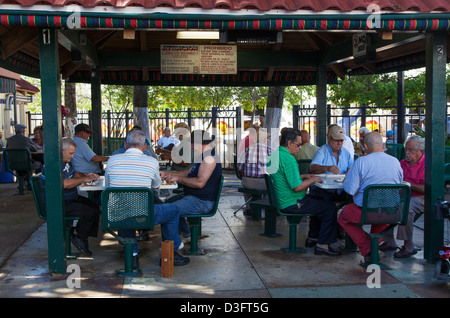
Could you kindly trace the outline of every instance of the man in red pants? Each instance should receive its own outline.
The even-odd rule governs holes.
[[[361,209],[363,201],[363,195],[365,187],[374,184],[401,184],[403,180],[403,171],[398,160],[394,157],[384,153],[383,141],[381,135],[377,132],[372,132],[365,136],[364,142],[367,150],[367,155],[360,157],[349,171],[344,181],[344,190],[349,194],[353,196],[353,203],[345,206],[338,218],[338,222],[355,243],[358,247],[361,254],[366,262],[370,262],[370,239],[356,223],[360,223],[361,219]],[[387,227],[387,225],[372,225],[371,233],[379,233]]]

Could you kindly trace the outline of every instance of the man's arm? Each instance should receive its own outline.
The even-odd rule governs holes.
[[[424,192],[424,188],[425,190],[424,184],[418,184],[410,183],[411,190],[415,192],[423,194]]]
[[[322,179],[321,178],[317,176],[307,175],[301,175],[303,179],[300,185],[294,188],[293,191],[298,192],[306,190],[309,187],[314,183],[317,182],[321,183],[322,181]],[[303,178],[304,176],[305,178],[304,180]]]
[[[94,155],[91,159],[91,161],[98,162],[99,162],[99,163],[108,161],[109,157],[102,156],[96,155]]]
[[[312,174],[319,174],[327,172],[331,172],[335,174],[339,174],[340,173],[340,169],[336,166],[335,165],[329,166],[320,165],[316,164],[311,164],[310,166],[310,170]]]
[[[98,180],[99,176],[98,175],[94,173],[90,173],[86,174],[78,172],[75,172],[72,178],[68,178],[64,179],[64,188],[67,189],[73,188],[79,185],[84,183],[93,181]]]
[[[200,165],[197,177],[192,177],[188,178],[187,174],[179,174],[175,173],[171,174],[168,174],[168,181],[175,181],[192,188],[203,188],[206,184],[213,172],[216,166],[216,160],[211,156],[204,159]]]

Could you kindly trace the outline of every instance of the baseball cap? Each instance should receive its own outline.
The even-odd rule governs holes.
[[[394,134],[392,130],[388,130],[386,133],[387,137],[389,137],[393,135]]]
[[[339,126],[335,125],[337,126],[332,126],[329,130],[329,135],[331,139],[336,140],[345,140],[345,133],[343,128]]]
[[[90,133],[94,133],[87,124],[82,123],[75,126],[74,132],[75,130],[75,133],[79,133],[84,131],[85,132]]]

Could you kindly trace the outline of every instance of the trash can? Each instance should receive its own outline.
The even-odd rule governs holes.
[[[6,171],[5,166],[4,160],[2,160],[2,168],[0,174],[0,183],[13,183],[14,181],[14,177],[10,172]]]

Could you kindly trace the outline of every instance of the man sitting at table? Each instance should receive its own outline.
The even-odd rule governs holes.
[[[317,150],[311,162],[310,171],[313,174],[346,174],[353,165],[354,159],[347,150],[343,147],[343,143],[346,137],[344,131],[340,126],[334,124],[329,126],[327,137],[327,143]],[[311,189],[311,194],[326,199],[334,201],[348,201],[345,191],[335,190],[327,190],[312,186]]]
[[[425,172],[425,139],[417,135],[413,135],[408,137],[405,143],[405,159],[401,160],[400,164],[403,170],[404,181],[409,182],[411,187],[411,194],[407,225],[405,226],[397,226],[397,240],[404,240],[404,244],[398,252],[394,253],[394,257],[399,258],[407,258],[417,253],[413,240],[413,226],[416,215],[419,216],[424,213],[424,194]],[[383,237],[384,242],[379,247],[381,251],[394,250],[398,248],[394,239],[393,229]]]
[[[64,177],[63,185],[64,189],[64,204],[65,216],[70,217],[80,217],[75,228],[76,233],[73,234],[71,240],[74,245],[83,255],[90,256],[93,254],[89,249],[88,242],[88,237],[97,237],[99,224],[100,210],[99,206],[94,202],[82,196],[78,195],[77,186],[87,182],[98,180],[99,176],[93,173],[83,174],[85,173],[76,172],[70,164],[76,150],[77,144],[71,139],[63,137],[62,142],[63,160],[62,169]],[[45,165],[41,177],[44,196],[45,196]]]
[[[38,146],[32,141],[33,140],[25,135],[26,126],[21,124],[17,124],[14,126],[16,134],[7,139],[7,143],[6,148],[19,149],[26,149],[30,151],[30,153],[38,151]],[[25,183],[26,187],[30,190],[30,186],[29,182],[31,175],[31,171],[23,171],[21,170],[16,172],[21,176],[25,176]],[[41,171],[42,167],[42,163],[38,161],[31,158],[31,169],[37,173]]]
[[[143,153],[146,147],[145,138],[145,134],[140,130],[131,130],[126,137],[126,143],[127,149],[125,153],[112,156],[107,164],[105,172],[105,187],[146,187],[155,189],[160,187],[161,181],[159,171],[159,164],[156,159]],[[154,204],[154,225],[161,224],[162,240],[170,240],[174,242],[174,266],[181,266],[189,263],[190,259],[182,256],[176,252],[180,247],[181,241],[178,234],[179,221],[180,217],[180,210],[176,204]],[[133,245],[133,266],[138,269],[138,244]],[[122,237],[135,238],[136,230],[122,230],[119,233]]]
[[[296,160],[312,159],[313,158],[315,153],[319,148],[311,143],[310,140],[311,138],[309,132],[306,130],[301,130],[302,146],[301,148],[295,156]]]
[[[83,173],[95,173],[100,174],[103,172],[99,165],[103,162],[108,161],[109,157],[107,157],[95,154],[93,150],[88,146],[88,140],[93,132],[87,124],[81,123],[83,124],[78,124],[75,128],[75,136],[73,140],[77,144],[77,148],[73,158],[72,163],[76,171]]]
[[[353,196],[353,202],[345,206],[338,218],[338,222],[355,243],[358,247],[361,254],[366,262],[370,262],[370,239],[360,226],[355,225],[361,221],[361,208],[363,204],[363,196],[364,190],[368,185],[377,184],[401,184],[403,180],[403,172],[399,162],[396,158],[384,153],[383,140],[379,132],[372,132],[365,136],[364,142],[367,150],[367,155],[361,157],[357,160],[352,168],[347,174],[343,184],[346,192]],[[371,233],[379,233],[388,226],[383,224],[381,225],[372,225]]]
[[[331,247],[330,244],[337,242],[337,212],[335,204],[331,202],[318,199],[306,194],[305,192],[309,186],[316,182],[322,182],[320,177],[308,174],[300,175],[297,162],[294,156],[298,151],[301,146],[302,141],[300,131],[292,128],[286,128],[281,135],[279,148],[270,154],[267,169],[273,179],[275,192],[277,197],[279,207],[282,212],[297,214],[316,214],[312,218],[311,216],[308,237],[305,244],[307,248],[315,246],[314,254],[319,255],[338,256],[341,252]]]
[[[169,182],[177,182],[183,185],[184,193],[170,198],[165,202],[172,202],[177,205],[184,215],[189,214],[205,214],[210,212],[214,207],[219,187],[222,174],[222,166],[214,151],[215,142],[208,132],[200,130],[195,130],[191,133],[190,142],[182,140],[186,144],[190,143],[193,149],[196,158],[191,169],[182,171],[160,171],[161,177]],[[184,218],[180,222],[180,231],[185,237],[189,234],[190,230]],[[184,155],[189,158],[189,149],[184,149]]]
[[[172,150],[172,148],[180,143],[180,141],[173,136],[172,137],[170,128],[166,127],[163,131],[163,136],[158,140],[156,150],[157,148],[156,153],[160,153],[163,149],[170,150]]]

